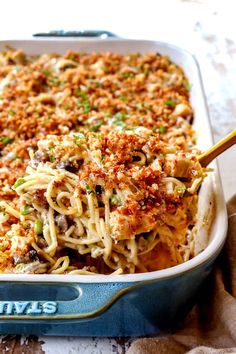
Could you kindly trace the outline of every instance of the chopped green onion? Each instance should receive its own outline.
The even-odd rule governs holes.
[[[6,138],[2,138],[1,141],[4,145],[6,145],[12,143],[12,139],[8,138],[10,137],[4,137]]]
[[[39,235],[43,233],[43,221],[39,219],[37,220],[36,220],[34,228],[36,234]]]
[[[173,99],[170,99],[168,100],[164,103],[167,107],[173,107],[177,104],[176,103]]]
[[[53,146],[49,146],[48,149],[48,150],[52,151],[50,150],[54,150],[55,147]]]
[[[17,188],[18,187],[27,181],[23,178],[19,178],[15,183],[13,187],[13,188]]]
[[[121,96],[120,99],[121,101],[126,102],[128,101],[128,98],[124,96]]]
[[[111,197],[111,204],[113,205],[117,205],[121,204],[121,200],[120,199],[117,195],[113,194]]]
[[[24,215],[28,215],[32,210],[31,206],[29,205],[27,205],[22,208],[21,209],[20,214],[26,216]]]
[[[166,131],[167,130],[166,127],[162,126],[159,127],[159,132],[160,134],[164,134]]]

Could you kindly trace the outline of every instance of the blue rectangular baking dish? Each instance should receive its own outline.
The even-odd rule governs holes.
[[[216,162],[210,165],[215,169],[213,173],[205,179],[199,195],[198,220],[198,231],[197,240],[199,244],[199,249],[206,248],[189,261],[168,269],[143,274],[121,275],[97,275],[93,276],[79,275],[46,275],[8,274],[0,274],[0,334],[15,334],[19,333],[45,335],[104,336],[136,336],[156,334],[174,328],[179,321],[183,318],[193,305],[199,290],[212,269],[214,263],[224,243],[227,229],[227,214],[220,179]],[[80,51],[112,51],[124,53],[147,52],[155,51],[168,56],[177,64],[183,68],[192,85],[191,96],[192,105],[194,109],[194,124],[198,134],[198,145],[201,150],[205,150],[213,144],[207,109],[199,69],[195,58],[187,52],[174,46],[161,42],[140,40],[76,38],[58,39],[37,39],[32,40],[6,41],[0,41],[0,51],[6,44],[15,48],[24,50],[28,54],[39,54],[47,52],[55,52],[62,53],[69,49]]]

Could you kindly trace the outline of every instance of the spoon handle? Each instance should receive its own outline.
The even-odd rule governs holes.
[[[202,167],[206,167],[210,162],[223,152],[229,148],[233,145],[236,144],[236,130],[233,130],[232,132],[222,139],[209,149],[203,153],[198,157],[198,159]]]

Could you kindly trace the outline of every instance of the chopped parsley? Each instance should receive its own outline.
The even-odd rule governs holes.
[[[51,72],[47,70],[43,70],[42,73],[47,77],[49,77],[51,74]]]
[[[16,114],[16,112],[14,110],[10,109],[7,111],[11,116],[15,116]]]
[[[79,91],[78,90],[76,94],[79,98],[78,104],[78,108],[82,108],[84,114],[88,114],[91,110],[90,102],[89,101],[88,97],[85,92]]]
[[[162,126],[159,127],[159,132],[160,134],[164,134],[166,131],[167,130],[166,127]]]
[[[79,146],[81,144],[79,142],[80,140],[85,138],[85,135],[82,133],[76,133],[78,134],[74,136],[74,143]]]
[[[15,183],[13,187],[13,188],[17,188],[18,187],[27,181],[23,178],[19,178]]]
[[[110,69],[106,66],[105,67],[104,65],[103,70],[106,74],[109,74],[110,73]]]
[[[88,194],[95,193],[93,189],[88,185],[86,185],[86,190]]]
[[[52,162],[53,163],[56,159],[53,155],[49,155],[49,159],[51,163]]]
[[[90,103],[86,101],[87,102],[82,103],[83,111],[84,114],[88,114],[91,110],[91,108]]]
[[[167,100],[164,104],[168,107],[175,107],[176,103],[176,101],[170,98],[170,99]]]
[[[119,112],[115,114],[113,118],[113,123],[118,126],[125,127],[125,125],[126,125],[124,121],[125,119],[125,114],[123,112]]]
[[[89,100],[88,99],[88,97],[85,92],[78,90],[77,89],[76,96],[80,97],[85,101]]]
[[[125,72],[127,73],[122,73],[121,76],[125,79],[132,78],[136,75],[132,72]]]
[[[118,196],[118,195],[113,194],[111,197],[111,204],[114,205],[120,205],[121,203],[121,201],[119,197]]]
[[[10,144],[14,141],[8,137],[5,137],[1,139],[1,142],[5,145]]]
[[[58,77],[52,76],[54,77],[50,77],[50,80],[48,80],[49,85],[56,85],[57,86],[61,84],[61,82]]]
[[[104,122],[100,121],[97,123],[88,130],[91,132],[97,132],[99,129],[103,124],[103,123]]]

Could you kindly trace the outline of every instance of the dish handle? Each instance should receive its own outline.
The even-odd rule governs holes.
[[[84,319],[94,317],[99,315],[105,311],[119,298],[134,287],[134,283],[75,283],[24,283],[13,282],[9,283],[0,283],[0,320],[60,320]]]
[[[117,37],[117,35],[112,32],[104,30],[82,30],[74,31],[56,30],[52,30],[54,31],[35,33],[34,32],[33,37],[97,37],[103,39],[105,39],[109,37]]]

